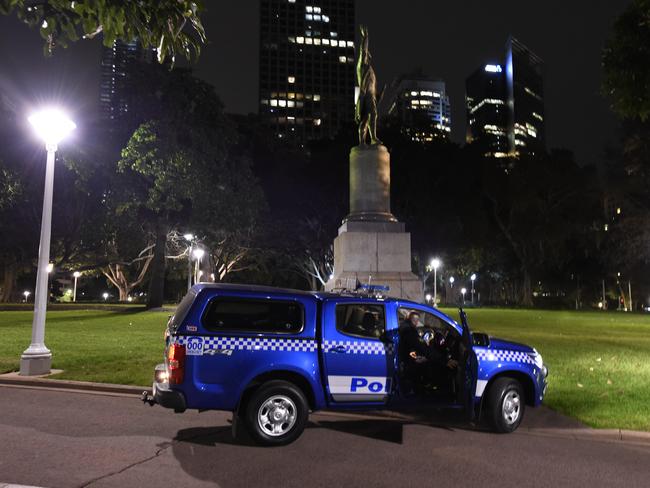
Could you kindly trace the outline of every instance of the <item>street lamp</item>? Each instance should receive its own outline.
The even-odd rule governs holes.
[[[76,302],[77,284],[77,280],[81,275],[81,273],[77,271],[76,270],[73,274],[74,279],[73,296],[73,302]]]
[[[52,357],[51,351],[45,346],[45,322],[48,297],[48,275],[47,270],[49,259],[51,231],[53,184],[55,157],[58,143],[77,126],[61,111],[54,109],[48,109],[29,116],[29,121],[34,128],[37,134],[45,143],[47,154],[43,204],[35,294],[34,315],[33,319],[31,345],[22,353],[20,365],[20,375],[36,375],[50,373]]]
[[[477,277],[478,276],[474,273],[470,276],[471,284],[471,303],[474,304],[475,285],[475,281]]]
[[[434,306],[436,306],[437,300],[437,269],[440,267],[441,263],[440,259],[436,258],[432,258],[430,265],[432,269],[433,267],[434,273],[434,287],[433,302]]]
[[[102,295],[103,298],[106,302],[109,297],[109,293],[105,292]]]
[[[431,302],[432,296],[431,294],[426,294],[425,297],[425,299],[427,303]]]
[[[452,289],[453,289],[453,285],[455,281],[455,279],[452,275],[449,279],[449,282]]]
[[[467,289],[463,287],[461,290],[462,300],[464,306],[465,303],[465,296]]]
[[[28,299],[29,295],[30,297],[31,292],[29,291],[24,291],[23,294],[25,298],[25,303],[27,303]]]

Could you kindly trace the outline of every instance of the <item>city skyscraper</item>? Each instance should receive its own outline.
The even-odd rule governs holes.
[[[414,141],[426,143],[440,138],[447,139],[451,130],[451,108],[444,81],[430,78],[420,73],[402,76],[393,82],[387,93],[387,115],[389,120],[395,120],[398,124],[402,133]]]
[[[354,0],[261,0],[260,38],[259,107],[261,116],[277,136],[301,145],[310,140],[334,137],[342,126],[354,120],[355,70],[354,41],[355,34]]]
[[[100,90],[100,109],[102,118],[111,121],[118,121],[128,110],[128,93],[131,82],[129,71],[138,63],[152,62],[155,57],[154,51],[142,49],[138,41],[134,40],[130,42],[115,41],[112,47],[102,47]]]
[[[477,145],[487,157],[514,157],[522,155],[534,155],[545,151],[544,105],[543,92],[543,61],[522,43],[511,36],[506,43],[505,55],[502,61],[483,65],[466,79],[467,134],[466,139],[468,143]]]

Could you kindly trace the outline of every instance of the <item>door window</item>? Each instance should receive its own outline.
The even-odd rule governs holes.
[[[336,329],[343,334],[352,336],[379,340],[383,335],[385,330],[385,314],[383,305],[354,303],[350,304],[337,305],[336,310]]]

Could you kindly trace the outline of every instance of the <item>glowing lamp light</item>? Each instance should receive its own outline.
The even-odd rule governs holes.
[[[192,241],[194,239],[194,235],[190,233],[188,233],[183,235],[184,239],[188,241]]]
[[[455,281],[455,279],[452,275],[449,279],[450,284],[454,285],[453,284]]]
[[[430,266],[435,270],[436,270],[440,267],[441,263],[440,259],[436,258],[435,258],[431,260]]]
[[[37,134],[46,144],[55,146],[71,132],[76,128],[76,124],[69,119],[65,113],[58,109],[45,109],[30,116],[28,119],[30,123],[34,128]]]
[[[205,253],[205,251],[204,250],[200,248],[197,248],[193,250],[193,257],[197,260],[201,260]]]
[[[102,295],[102,296],[106,302],[107,298],[108,300],[109,294],[106,292],[105,292]]]
[[[31,294],[31,292],[29,291],[24,291],[23,294],[25,297],[26,300]]]
[[[432,298],[432,295],[430,294],[426,294],[425,298],[427,302],[430,302]]]
[[[477,277],[477,275],[476,274],[472,274],[470,277],[471,282],[472,281],[475,281]]]
[[[465,295],[467,291],[466,288],[462,288],[461,290],[461,294]]]
[[[73,277],[75,278],[79,278],[81,275],[82,274],[78,271],[76,271],[73,273]]]
[[[486,67],[484,68],[486,72],[495,73],[501,73],[502,71],[502,69],[500,65],[497,65],[489,64],[484,66]]]
[[[54,267],[53,263],[49,263],[46,268],[47,273],[51,273],[52,272]]]

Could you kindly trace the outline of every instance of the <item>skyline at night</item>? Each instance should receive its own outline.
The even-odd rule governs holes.
[[[421,67],[428,75],[445,80],[452,108],[452,141],[462,144],[465,137],[464,81],[480,64],[490,59],[499,60],[502,55],[504,41],[510,34],[518,38],[545,61],[545,91],[547,148],[564,148],[574,151],[580,165],[603,162],[606,147],[619,145],[618,123],[601,91],[601,52],[615,18],[630,2],[573,2],[569,4],[549,2],[538,8],[524,7],[513,1],[504,2],[498,10],[478,2],[463,2],[457,5],[421,5],[399,8],[388,5],[379,8],[368,0],[356,0],[356,23],[369,25],[379,86],[388,85],[395,77]],[[99,94],[101,47],[99,41],[80,41],[65,49],[57,49],[51,59],[43,58],[41,38],[11,15],[0,19],[0,55],[5,67],[0,74],[0,92],[22,106],[36,99],[60,98],[83,117],[91,117],[95,110]],[[209,41],[194,69],[197,75],[214,85],[227,110],[234,113],[258,113],[259,3],[243,5],[232,2],[207,9],[204,19]],[[431,28],[430,18],[446,19]],[[583,16],[588,6],[591,15]],[[21,62],[28,57],[31,63]]]

